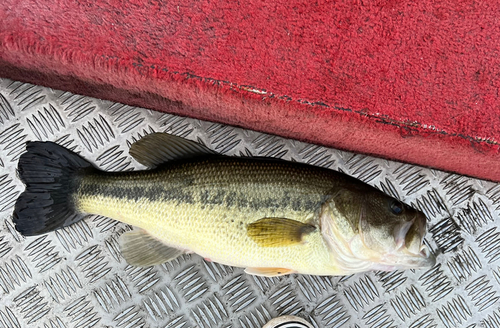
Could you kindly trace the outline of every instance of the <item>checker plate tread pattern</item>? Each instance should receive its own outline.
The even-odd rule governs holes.
[[[281,315],[297,315],[311,322],[314,327],[369,327],[373,328],[406,327],[500,327],[500,184],[304,143],[265,134],[101,100],[6,79],[0,80],[0,327],[163,327],[176,328],[199,327],[261,327],[272,318]],[[27,140],[51,140],[77,152],[104,170],[113,171],[144,169],[127,154],[131,143],[154,131],[163,131],[197,141],[221,153],[239,156],[267,156],[307,163],[341,171],[360,179],[422,210],[429,218],[430,230],[426,242],[437,256],[437,265],[427,270],[372,272],[341,277],[321,277],[305,275],[265,278],[247,275],[241,269],[208,262],[196,255],[184,255],[169,263],[149,268],[138,268],[127,265],[118,250],[118,237],[132,227],[101,216],[93,216],[72,226],[41,236],[25,238],[18,234],[11,223],[14,202],[24,188],[16,175],[17,162]]]

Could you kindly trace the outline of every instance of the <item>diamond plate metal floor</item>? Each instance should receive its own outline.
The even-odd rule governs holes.
[[[260,327],[271,318],[283,314],[296,314],[319,327],[500,327],[499,299],[500,295],[500,218],[500,185],[456,175],[321,147],[246,130],[151,111],[0,78],[0,327]],[[224,154],[270,156],[299,161],[343,171],[375,186],[424,211],[430,219],[430,232],[426,240],[437,255],[438,265],[427,271],[372,272],[344,277],[320,277],[297,275],[270,279],[245,275],[242,270],[207,262],[197,256],[184,256],[172,263],[144,269],[128,266],[118,252],[117,237],[130,227],[104,217],[91,217],[77,225],[38,237],[23,238],[13,228],[11,217],[15,200],[24,187],[16,176],[17,161],[27,140],[52,140],[77,151],[101,168],[107,170],[127,170],[142,168],[128,154],[129,144],[151,131],[164,131],[201,142]]]

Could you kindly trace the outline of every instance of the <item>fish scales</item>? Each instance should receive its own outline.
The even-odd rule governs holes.
[[[107,216],[144,229],[170,246],[189,250],[222,263],[239,266],[251,264],[258,266],[303,267],[305,271],[318,270],[317,266],[306,268],[309,263],[318,263],[315,257],[323,257],[321,262],[334,263],[334,261],[324,261],[324,257],[330,257],[327,247],[323,242],[308,243],[312,247],[278,248],[262,248],[246,235],[246,226],[262,218],[271,217],[288,218],[296,221],[318,223],[318,213],[321,205],[333,191],[335,184],[325,184],[325,180],[341,182],[334,171],[281,161],[259,160],[239,158],[211,157],[197,160],[170,162],[155,170],[123,173],[107,173],[101,172],[87,175],[81,178],[75,200],[78,209],[83,212]],[[321,233],[315,232],[305,238],[321,240]],[[207,248],[211,250],[210,254],[204,253]],[[254,259],[253,263],[249,263],[249,259]],[[304,254],[297,254],[299,250]]]

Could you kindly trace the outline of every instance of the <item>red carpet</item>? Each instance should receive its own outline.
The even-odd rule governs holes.
[[[344,1],[312,3],[298,0],[223,2],[189,0],[177,2],[136,0],[120,1],[2,0],[0,4],[0,76],[31,82],[107,99],[235,125],[326,145],[500,181],[500,100],[500,3],[496,1]]]

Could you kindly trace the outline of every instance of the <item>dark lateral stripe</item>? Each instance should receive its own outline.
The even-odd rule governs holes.
[[[87,183],[80,187],[80,195],[87,197],[90,197],[102,195],[116,198],[125,199],[132,201],[136,201],[145,198],[151,201],[171,201],[173,200],[185,203],[193,204],[195,203],[194,198],[192,193],[188,192],[181,188],[161,188],[150,186],[119,186],[114,184],[105,186],[99,184]]]
[[[132,186],[112,184],[105,185],[93,183],[86,183],[80,187],[80,195],[86,197],[90,197],[102,195],[132,201],[136,201],[145,198],[151,201],[173,201],[190,204],[200,204],[202,207],[214,205],[241,208],[249,208],[253,210],[258,210],[264,208],[274,211],[281,209],[288,209],[294,211],[302,211],[313,212],[318,209],[322,201],[308,197],[293,197],[284,192],[278,193],[272,197],[249,198],[241,192],[221,190],[196,190],[196,188],[186,188],[162,186]]]
[[[167,163],[160,168],[148,171],[107,173],[102,172],[83,177],[79,190],[80,196],[89,197],[100,195],[137,201],[145,198],[151,201],[173,201],[204,206],[218,205],[256,210],[267,208],[271,211],[290,210],[298,212],[307,212],[316,211],[327,196],[332,186],[324,182],[329,180],[332,171],[281,161],[274,161],[256,160],[241,158],[227,158],[216,157],[212,158]]]

